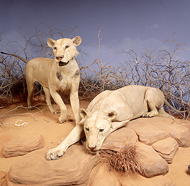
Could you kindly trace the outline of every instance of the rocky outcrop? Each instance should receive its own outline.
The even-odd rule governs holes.
[[[127,145],[129,144],[131,145],[135,145],[138,140],[138,137],[134,131],[134,130],[126,128],[122,128],[122,129],[117,130],[109,135],[105,140],[101,148],[102,149],[109,149],[113,150],[118,151],[123,148]]]
[[[134,130],[137,134],[140,142],[142,142],[148,145],[151,145],[157,141],[164,139],[168,137],[169,137],[169,133],[167,131],[160,129],[156,124],[156,126],[151,123],[155,122],[152,120],[154,118],[139,118],[141,119],[131,121],[125,126],[128,128],[130,128]]]
[[[121,186],[121,184],[119,182],[119,178],[117,177],[117,173],[116,173],[109,171],[108,167],[104,164],[100,164],[98,165],[93,169],[89,179],[88,182],[87,186]]]
[[[10,157],[21,156],[26,154],[32,151],[37,150],[43,148],[44,144],[43,139],[41,135],[34,135],[30,137],[14,137],[4,145],[3,149],[2,153],[3,152],[4,157],[8,158]]]
[[[172,119],[160,117],[154,117],[152,118],[140,118],[129,122],[126,126],[127,128],[131,128],[132,129],[137,133],[139,140],[140,141],[148,145],[151,145],[156,142],[167,138],[170,137],[174,138],[178,143],[180,147],[189,147],[190,145],[190,132],[186,125],[182,123],[180,123],[180,120],[175,120],[173,123]]]
[[[118,152],[129,144],[136,147],[136,152],[138,155],[138,160],[143,169],[142,176],[137,173],[131,173],[129,177],[127,172],[120,174],[121,173],[110,168],[104,164],[97,164],[99,161],[99,155],[92,155],[88,153],[84,145],[77,144],[69,147],[65,155],[57,160],[49,161],[45,160],[45,155],[48,149],[42,149],[29,153],[21,158],[12,165],[7,177],[7,182],[9,186],[17,186],[28,185],[35,186],[39,185],[48,186],[56,185],[65,186],[63,185],[96,186],[102,185],[117,186],[124,185],[143,186],[147,185],[154,186],[172,186],[176,185],[163,176],[169,171],[168,163],[172,163],[174,157],[179,147],[190,147],[190,132],[184,123],[173,123],[171,119],[155,117],[153,118],[141,118],[131,121],[124,127],[115,131],[108,136],[102,145],[102,149]],[[181,122],[178,119],[177,122]]]
[[[139,160],[144,170],[144,172],[143,176],[147,177],[151,177],[159,175],[163,175],[167,173],[169,170],[169,168],[167,162],[157,153],[156,152],[152,147],[139,142],[135,145],[137,145],[137,153],[139,153],[140,158]]]
[[[163,176],[158,176],[150,178],[146,178],[136,173],[128,175],[128,173],[122,173],[122,174],[112,171],[111,171],[103,164],[104,165],[99,165],[97,166],[93,169],[87,185],[88,186],[122,186],[126,185],[135,186],[175,186],[175,185],[172,181],[168,179]]]
[[[178,149],[179,145],[176,140],[170,137],[169,138],[162,140],[159,141],[153,144],[152,146],[155,150],[161,157],[167,161],[167,163],[172,163],[173,161],[173,159]]]
[[[98,156],[89,154],[83,146],[78,144],[69,148],[65,155],[57,160],[49,161],[45,159],[45,155],[48,149],[44,149],[29,153],[19,160],[11,167],[8,178],[8,185],[14,186],[19,185],[19,186],[24,185],[29,185],[34,186],[41,185],[45,186],[60,185],[84,185],[88,179],[92,169],[96,164],[98,160]]]

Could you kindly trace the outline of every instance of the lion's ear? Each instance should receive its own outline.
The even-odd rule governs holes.
[[[47,42],[48,46],[52,48],[54,45],[56,41],[50,38],[47,40]]]
[[[87,115],[87,113],[85,109],[81,109],[80,111],[80,115],[82,119],[86,117]]]
[[[111,111],[106,114],[106,115],[108,119],[112,121],[116,118],[117,114],[115,111]]]
[[[79,46],[81,44],[82,40],[80,36],[76,36],[76,37],[72,39],[72,40],[75,45],[75,46]]]
[[[79,112],[81,117],[81,121],[77,124],[80,125],[84,125],[84,124],[86,120],[87,113],[85,109],[81,109]]]

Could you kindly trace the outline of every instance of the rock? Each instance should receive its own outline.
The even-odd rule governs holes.
[[[119,180],[116,173],[115,175],[114,172],[110,172],[107,167],[106,164],[100,164],[96,166],[92,171],[90,175],[90,176],[87,186],[121,186],[119,182]]]
[[[6,172],[0,171],[0,186],[6,186],[5,180],[6,182],[5,178],[6,176]]]
[[[24,185],[30,185],[35,186],[39,185],[48,186],[59,185],[63,186],[74,185],[81,185],[79,186],[85,185],[89,177],[90,173],[92,169],[96,164],[99,159],[98,155],[92,155],[88,153],[83,145],[75,144],[68,149],[65,155],[57,160],[49,161],[45,159],[45,155],[47,152],[47,148],[35,151],[28,154],[19,159],[18,161],[13,164],[8,174],[7,181],[8,185],[15,186],[19,183],[19,186]]]
[[[169,137],[169,133],[166,131],[162,129],[161,129],[157,126],[156,126],[151,123],[155,123],[157,120],[157,118],[138,118],[140,119],[133,120],[129,122],[126,126],[126,128],[130,128],[134,130],[137,134],[139,138],[139,141],[144,143],[148,145],[151,145],[157,141],[164,139]]]
[[[165,118],[159,117],[161,118],[156,118],[157,122],[153,122],[153,125],[157,125],[160,129],[167,131],[170,135],[170,137],[174,138],[178,143],[180,147],[189,147],[190,145],[190,131],[186,125],[190,121],[185,121],[183,124],[180,119],[175,119],[174,123],[171,122],[171,119]]]
[[[106,165],[107,164],[99,164],[93,169],[90,175],[89,181],[87,186],[125,186],[123,185],[138,186],[175,186],[175,185],[172,181],[167,178],[166,178],[163,176],[158,176],[150,178],[146,178],[136,173],[133,174],[123,173],[122,174],[117,172],[111,171],[110,171]]]
[[[144,176],[149,178],[150,177],[151,177],[159,175],[164,175],[169,171],[169,167],[167,163],[152,147],[139,142],[135,145],[137,145],[137,151],[139,154],[140,158],[139,160],[141,165],[144,169],[143,177]]]
[[[100,148],[103,149],[109,149],[113,150],[118,151],[124,147],[128,144],[133,145],[135,145],[138,140],[138,138],[135,132],[134,131],[134,130],[126,128],[122,128],[120,129],[119,129],[115,131],[108,136],[103,143],[102,147]]]
[[[179,146],[176,140],[170,137],[169,138],[162,140],[159,141],[153,144],[152,147],[159,153],[161,157],[165,159],[168,163],[172,163],[174,157],[177,151]]]
[[[11,157],[20,156],[27,154],[27,153],[38,149],[43,148],[44,144],[43,139],[41,135],[34,135],[30,137],[14,137],[4,145],[3,151],[3,155],[7,158]]]
[[[176,119],[174,123],[173,120],[169,118],[159,117],[154,117],[152,118],[140,118],[129,122],[126,126],[126,128],[130,128],[134,130],[137,134],[139,138],[139,142],[140,141],[148,145],[151,145],[156,142],[167,138],[170,137],[174,138],[178,143],[180,147],[189,147],[190,145],[190,131],[186,125],[186,124],[181,122],[181,120]],[[186,123],[190,123],[187,120]]]

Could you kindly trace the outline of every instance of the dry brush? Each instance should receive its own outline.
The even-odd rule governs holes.
[[[82,62],[78,61],[80,67],[81,79],[79,90],[79,94],[81,98],[85,98],[89,96],[93,96],[107,89],[114,90],[124,86],[132,84],[157,87],[163,91],[166,98],[177,110],[190,110],[190,61],[185,61],[175,60],[176,53],[180,50],[184,50],[185,44],[176,42],[173,34],[171,40],[166,40],[163,42],[172,42],[175,46],[175,50],[171,52],[167,50],[154,51],[150,48],[144,49],[140,56],[133,50],[126,52],[128,59],[116,67],[108,63],[106,64],[98,58],[101,44],[100,34],[101,30],[100,28],[98,35],[99,45],[99,49],[93,62],[86,66],[82,65]],[[77,29],[78,27],[67,29],[62,32],[56,28],[50,28],[43,32],[39,31],[38,26],[36,28],[36,32],[32,37],[28,38],[20,31],[20,32],[25,40],[25,46],[21,46],[18,42],[10,41],[6,46],[2,46],[1,51],[13,53],[20,55],[28,60],[35,57],[46,57],[50,58],[53,57],[52,51],[47,47],[46,41],[48,37],[57,38],[67,37]],[[26,91],[26,87],[24,75],[24,63],[14,57],[4,55],[0,55],[0,97],[1,103],[0,108],[7,103],[8,99],[12,101],[15,96],[21,95],[20,97],[27,94]],[[38,85],[35,92],[37,94],[42,93],[41,86]],[[10,51],[11,45],[17,45],[17,50]],[[187,114],[181,114],[182,119],[183,118],[187,117]],[[0,43],[2,39],[2,32],[1,35]]]

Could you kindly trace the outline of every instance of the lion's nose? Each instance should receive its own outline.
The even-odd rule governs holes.
[[[96,146],[92,147],[87,146],[89,147],[88,148],[92,151],[94,151],[95,148],[96,150]]]
[[[60,61],[64,58],[64,55],[59,55],[61,56],[56,56],[56,58],[59,62]]]

